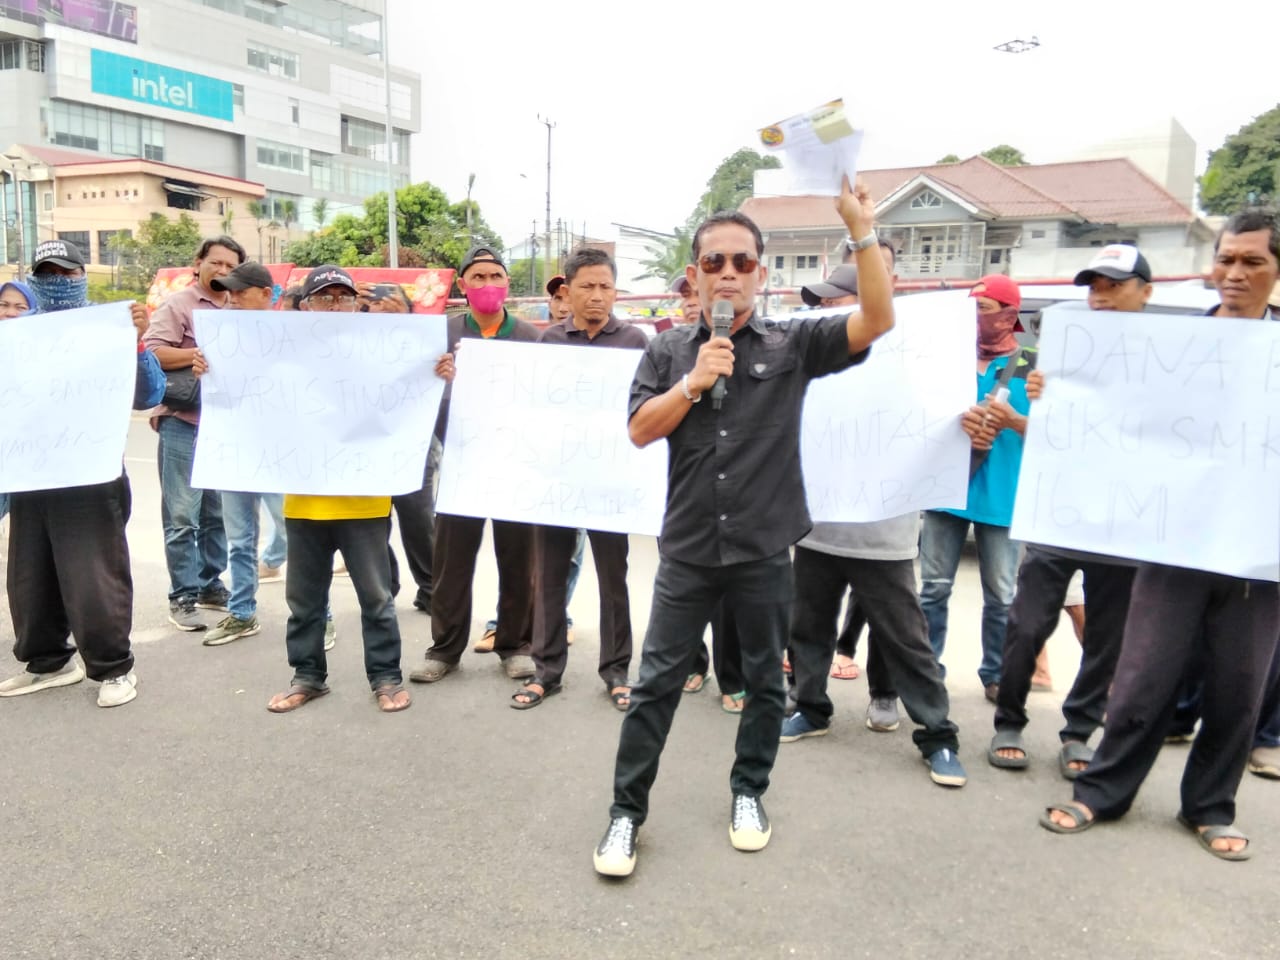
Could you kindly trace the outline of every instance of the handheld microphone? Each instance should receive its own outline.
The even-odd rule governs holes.
[[[712,328],[714,337],[729,337],[734,318],[733,308],[731,303],[727,300],[718,300],[713,303],[712,312]],[[712,407],[715,411],[721,409],[723,399],[727,391],[727,384],[725,376],[721,375],[717,379],[711,390]]]

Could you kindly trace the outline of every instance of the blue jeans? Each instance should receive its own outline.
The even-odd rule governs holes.
[[[570,564],[566,585],[566,627],[572,629],[574,621],[567,608],[572,599],[579,577],[583,562],[586,537],[586,529],[578,529],[574,551]],[[486,631],[496,630],[497,622],[496,618],[487,621],[485,627]]]
[[[223,527],[221,499],[218,491],[194,489],[190,484],[197,428],[173,416],[164,416],[159,421],[158,464],[161,488],[166,561],[171,581],[169,599],[192,598],[216,584],[227,565],[227,544]]]
[[[1020,549],[1020,544],[1009,539],[1009,528],[973,523],[984,602],[981,628],[982,660],[977,672],[983,685],[999,683],[1008,611],[1014,596]],[[942,511],[925,511],[921,537],[921,604],[928,625],[930,642],[940,665],[945,647],[948,623],[948,605],[966,537],[971,521]]]
[[[230,597],[228,608],[231,615],[242,620],[252,619],[256,612],[256,594],[258,587],[258,558],[257,543],[259,531],[259,506],[262,495],[253,493],[222,491],[223,520],[229,549]]]
[[[267,543],[261,552],[261,563],[270,568],[278,568],[285,562],[287,551],[287,538],[283,512],[283,493],[261,494],[261,502],[269,520],[270,535]]]

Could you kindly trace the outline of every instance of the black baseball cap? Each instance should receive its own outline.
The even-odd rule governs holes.
[[[837,299],[858,293],[857,271],[854,265],[841,265],[835,269],[825,281],[815,283],[802,287],[801,296],[804,303],[810,306],[819,306],[822,299]]]
[[[464,276],[467,270],[478,261],[487,261],[496,262],[505,272],[506,268],[499,253],[487,246],[477,246],[470,249],[463,259],[458,274],[459,278]]]
[[[311,269],[303,283],[301,295],[304,299],[326,287],[335,285],[346,287],[356,294],[357,290],[354,282],[346,271],[336,265],[322,265]]]
[[[254,262],[246,262],[234,268],[226,277],[214,278],[210,283],[210,287],[215,291],[223,292],[228,291],[239,291],[251,288],[274,288],[274,280],[268,270],[261,264]]]
[[[35,249],[31,268],[33,272],[41,265],[45,263],[52,263],[67,269],[83,268],[85,264],[84,256],[76,244],[60,239],[42,241]]]
[[[1103,276],[1116,281],[1123,281],[1136,277],[1147,283],[1151,283],[1152,273],[1148,262],[1135,246],[1128,244],[1112,244],[1103,248],[1093,259],[1086,268],[1078,273],[1074,279],[1074,285],[1089,285],[1096,276]]]
[[[546,282],[545,288],[548,295],[554,297],[559,289],[567,282],[563,275],[556,275]]]

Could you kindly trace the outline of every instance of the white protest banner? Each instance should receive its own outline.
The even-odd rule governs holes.
[[[801,454],[808,505],[814,521],[869,522],[931,508],[964,508],[967,498],[970,441],[959,426],[960,415],[974,403],[974,306],[964,291],[895,299],[895,328],[875,342],[865,363],[838,374],[813,380],[808,387],[802,423]],[[831,315],[831,309],[813,315]]]
[[[847,175],[852,185],[855,179],[862,132],[854,128],[847,118],[842,99],[836,99],[814,109],[760,129],[759,135],[765,154],[778,157],[782,164],[782,179],[778,194],[788,196],[838,196],[841,191],[842,176]]]
[[[202,378],[202,409],[192,477],[193,486],[207,489],[325,495],[397,495],[421,489],[431,436],[445,384],[434,372],[434,364],[446,350],[446,324],[444,316],[332,312],[201,310],[194,314],[195,336],[210,369]]]
[[[654,443],[640,451],[630,441],[627,428],[627,397],[642,352],[633,350],[494,341],[467,340],[459,349],[437,500],[437,512],[626,533],[658,534],[665,505],[667,452],[665,443]]]
[[[0,492],[14,492],[61,488],[106,482],[120,476],[135,388],[138,359],[136,334],[126,302],[0,320]]]
[[[1038,363],[1046,378],[1045,395],[1032,406],[1011,532],[1015,539],[1251,578],[1280,580],[1280,323],[1217,318],[1092,312],[1063,305],[1045,311]]]

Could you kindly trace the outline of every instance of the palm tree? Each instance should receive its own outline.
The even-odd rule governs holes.
[[[225,213],[220,223],[221,230],[224,235],[230,235],[232,230],[232,223],[234,215],[234,209],[229,201],[225,208]]]
[[[678,274],[683,274],[686,266],[692,262],[692,234],[688,229],[676,227],[668,240],[650,242],[649,246],[652,256],[640,263],[645,272],[636,279],[657,277],[669,282]]]
[[[297,222],[298,218],[298,205],[296,200],[286,200],[279,203],[277,209],[287,237],[292,223]]]
[[[260,263],[263,258],[263,239],[262,234],[264,227],[264,222],[268,217],[267,208],[261,200],[253,199],[246,204],[246,209],[250,217],[255,220],[259,241],[258,259]]]
[[[328,207],[328,199],[322,197],[313,201],[311,212],[317,229],[322,229],[327,219]]]

